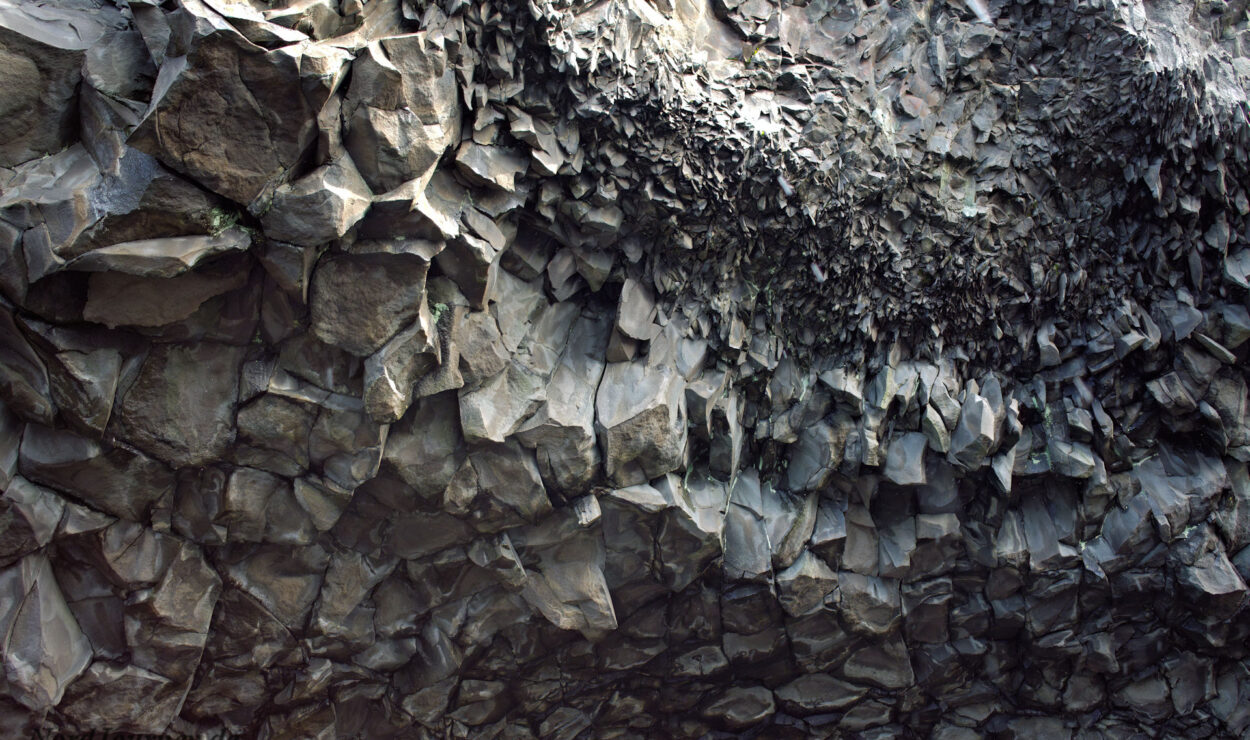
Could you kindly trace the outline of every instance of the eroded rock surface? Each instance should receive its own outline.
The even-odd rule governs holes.
[[[751,2],[435,3],[424,0],[37,0],[0,2],[0,735],[91,734],[351,738],[1243,737],[1250,729],[1250,390],[1250,29],[1245,2]]]

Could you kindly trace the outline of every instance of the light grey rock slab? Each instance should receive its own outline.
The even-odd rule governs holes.
[[[551,623],[562,629],[579,630],[587,639],[598,640],[617,627],[617,618],[604,572],[606,554],[603,539],[578,522],[576,516],[567,509],[554,513],[534,528],[527,528],[515,533],[515,542],[523,557],[537,556],[537,567],[526,570],[526,578],[520,594]]]
[[[910,432],[897,437],[890,442],[883,471],[884,477],[899,485],[923,485],[926,481],[924,459],[929,440],[924,433]]]
[[[637,361],[626,363],[608,363],[596,393],[596,424],[607,477],[618,485],[632,485],[658,477],[679,467],[685,455],[687,430],[685,412],[684,380],[672,369],[665,367],[649,367],[646,363]]]
[[[898,580],[863,575],[846,571],[837,573],[838,591],[837,608],[845,623],[864,634],[875,635],[886,635],[897,627],[902,619]]]
[[[599,451],[595,429],[595,396],[605,364],[603,358],[608,332],[607,320],[579,317],[574,324],[558,364],[551,374],[545,394],[545,401],[528,421],[524,422],[517,433],[518,440],[536,451],[539,468],[551,488],[572,491],[580,490],[593,480],[599,466]]]
[[[5,595],[5,607],[0,617],[0,626],[4,627],[3,656],[6,680],[13,697],[32,711],[45,712],[60,703],[69,684],[86,669],[92,654],[91,644],[70,611],[55,576],[52,564],[45,554],[32,554],[0,573],[0,589]]]
[[[485,146],[472,142],[463,142],[455,154],[455,162],[458,172],[473,185],[509,191],[514,189],[516,177],[525,173],[528,167],[527,159],[517,152],[500,147]]]
[[[958,423],[952,434],[948,459],[966,469],[974,470],[982,466],[996,443],[998,434],[994,409],[987,399],[976,393],[970,393],[962,406]]]

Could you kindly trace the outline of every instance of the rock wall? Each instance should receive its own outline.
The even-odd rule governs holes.
[[[297,738],[1018,737],[1241,737],[1250,731],[1250,415],[1245,358],[1250,350],[1250,35],[1245,0],[812,1],[654,0],[479,2],[408,0],[0,0],[0,676],[0,726],[8,736],[41,730]]]

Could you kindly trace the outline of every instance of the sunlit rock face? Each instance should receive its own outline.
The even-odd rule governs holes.
[[[0,685],[0,735],[109,732],[256,737],[382,738],[1239,737],[1250,731],[1250,398],[1245,367],[1250,345],[1250,35],[1245,2],[1082,0],[1074,3],[667,0],[499,3],[410,0],[0,1]]]

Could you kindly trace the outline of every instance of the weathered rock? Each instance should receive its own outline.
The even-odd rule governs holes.
[[[202,343],[188,346],[155,345],[145,358],[136,378],[121,398],[116,419],[119,429],[140,448],[176,467],[201,464],[222,457],[233,438],[233,413],[242,356],[242,348],[212,343]]]
[[[92,274],[89,280],[86,304],[82,315],[85,320],[103,324],[111,328],[121,326],[144,327],[162,327],[191,318],[211,299],[247,285],[248,274],[240,270],[240,262],[224,262],[210,267],[169,278],[137,276],[113,271]]]
[[[922,485],[926,482],[924,464],[924,453],[929,441],[924,434],[913,432],[898,437],[890,443],[883,472],[886,478],[899,485]]]
[[[776,575],[781,605],[786,612],[793,616],[800,616],[824,605],[825,598],[831,594],[838,585],[837,574],[822,561],[807,550],[789,567]]]
[[[605,554],[602,538],[594,536],[577,518],[575,513],[566,510],[552,514],[544,523],[535,527],[518,530],[515,540],[523,555],[535,554],[538,558],[537,568],[527,569],[521,593],[523,597],[558,628],[579,630],[587,639],[598,640],[617,627],[617,618],[604,576]]]
[[[420,315],[424,304],[425,282],[429,262],[413,255],[363,254],[341,254],[324,256],[313,274],[310,294],[311,328],[318,338],[358,356],[368,356],[378,351],[402,329]]]
[[[366,360],[364,370],[364,401],[366,410],[377,422],[390,423],[399,420],[410,406],[419,381],[440,364],[441,356],[438,334],[426,302],[422,300],[417,317],[409,327],[400,331],[384,346]]]
[[[963,404],[958,423],[951,437],[949,459],[967,469],[975,469],[981,466],[997,441],[997,425],[994,409],[984,397],[971,392]]]
[[[535,450],[540,471],[550,487],[571,491],[581,490],[594,479],[599,463],[599,452],[595,429],[595,396],[605,364],[602,359],[606,348],[608,322],[580,317],[573,326],[559,363],[551,377],[545,392],[545,402],[517,432],[517,439]]]
[[[91,659],[91,645],[71,613],[57,583],[52,566],[46,555],[33,553],[0,573],[0,584],[6,605],[0,620],[4,635],[3,652],[6,684],[11,697],[37,713],[45,712],[60,703],[68,686],[87,666]]]
[[[276,190],[268,209],[260,218],[265,234],[269,238],[307,247],[314,247],[343,236],[363,217],[371,202],[372,193],[358,172],[350,157],[343,155],[296,181],[283,185]]]
[[[675,469],[680,465],[685,452],[686,431],[684,380],[671,369],[664,367],[649,367],[644,362],[608,363],[596,394],[596,421],[607,476],[618,485],[630,485],[644,482]]]
[[[344,104],[344,145],[372,190],[380,194],[428,174],[448,147],[455,142],[460,130],[460,111],[452,67],[442,41],[424,32],[380,39],[365,46],[352,66],[352,77]]]
[[[775,711],[775,704],[772,692],[763,686],[754,687],[735,687],[728,690],[704,709],[703,714],[710,719],[722,724],[729,729],[740,729],[754,725],[771,716]]]
[[[890,632],[899,622],[902,615],[897,581],[843,571],[837,574],[839,591],[837,607],[845,622],[853,628],[869,634],[880,635]]]
[[[534,523],[552,509],[533,455],[514,441],[504,444],[484,444],[471,451],[452,477],[445,494],[444,505],[447,511],[468,521],[481,532],[490,533],[528,522]]]
[[[105,447],[99,443],[62,431],[56,431],[37,425],[30,425],[23,434],[19,467],[22,475],[30,480],[67,493],[90,506],[112,515],[135,521],[146,521],[151,506],[171,492],[174,481],[172,471],[164,465],[128,447]]]
[[[248,41],[223,19],[203,7],[189,12],[207,27],[197,31],[185,56],[171,56],[163,62],[150,108],[130,138],[130,144],[158,158],[170,168],[241,204],[269,194],[286,179],[315,135],[315,115],[323,100],[310,99],[303,89],[301,71],[302,49],[298,44],[269,51]]]
[[[3,135],[4,143],[0,148],[0,166],[9,167],[41,156],[58,152],[76,139],[77,125],[75,100],[88,50],[105,35],[109,23],[120,20],[119,14],[112,8],[96,10],[98,16],[83,7],[8,3],[0,13],[0,52],[5,60],[0,66],[0,85],[9,92],[0,113],[5,121]]]

